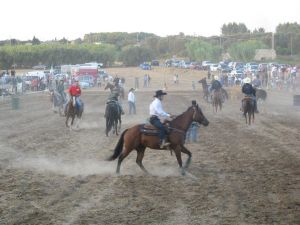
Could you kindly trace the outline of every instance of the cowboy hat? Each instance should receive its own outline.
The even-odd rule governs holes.
[[[245,83],[251,83],[251,79],[248,77],[247,77],[242,81]]]
[[[152,97],[158,97],[163,95],[167,95],[167,93],[166,93],[161,90],[157,90],[154,96]]]

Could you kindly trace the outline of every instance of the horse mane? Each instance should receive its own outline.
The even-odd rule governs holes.
[[[176,122],[181,120],[189,110],[193,108],[193,106],[190,106],[187,110],[177,116],[171,121],[170,122],[170,127],[173,127],[174,123],[176,123]]]

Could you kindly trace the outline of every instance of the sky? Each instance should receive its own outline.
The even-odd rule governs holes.
[[[197,0],[147,0],[77,0],[73,1],[69,0],[1,0],[0,29],[0,40],[4,40],[13,38],[21,40],[31,40],[34,36],[42,41],[65,38],[72,40],[79,38],[83,38],[84,34],[100,32],[142,32],[153,33],[160,36],[176,35],[182,32],[187,35],[194,35],[207,36],[220,35],[222,25],[232,22],[243,23],[251,30],[262,27],[268,32],[274,32],[278,24],[289,22],[296,22],[300,25],[300,0],[279,0],[275,1],[263,0],[209,0],[205,1]]]

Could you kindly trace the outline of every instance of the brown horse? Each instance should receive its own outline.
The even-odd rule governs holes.
[[[203,97],[206,101],[207,103],[209,100],[209,94],[208,85],[206,79],[207,78],[204,78],[200,80],[197,82],[202,84],[203,92]]]
[[[104,88],[104,90],[110,89],[110,90],[112,93],[115,89],[119,94],[119,96],[122,97],[120,98],[124,100],[125,96],[125,92],[123,87],[117,86],[115,86],[115,85],[108,82]]]
[[[115,148],[112,156],[107,160],[111,161],[118,158],[118,163],[116,172],[120,174],[120,167],[123,160],[128,156],[131,151],[135,149],[137,151],[137,155],[136,162],[141,169],[145,172],[147,172],[142,163],[143,158],[146,147],[153,149],[160,149],[160,141],[158,135],[152,135],[144,131],[148,129],[146,129],[145,124],[139,124],[125,130],[122,134]],[[205,117],[202,112],[202,111],[198,105],[187,108],[185,112],[178,116],[169,123],[169,133],[168,138],[170,142],[170,149],[174,151],[180,168],[183,175],[185,174],[185,170],[189,165],[191,161],[192,154],[184,145],[186,133],[191,123],[195,121],[206,126],[210,123]],[[181,152],[187,154],[188,158],[184,167],[183,168],[182,164]],[[152,132],[155,128],[152,125]]]
[[[254,117],[255,119],[254,112],[255,111],[254,100],[250,97],[246,96],[242,101],[242,106],[243,114],[246,120],[246,124],[251,125],[251,120],[252,118],[252,123],[254,123]],[[247,119],[247,115],[248,113],[248,117]]]
[[[72,118],[71,122],[71,126],[72,126],[74,122],[75,117],[76,115],[78,119],[81,119],[83,113],[84,107],[83,103],[82,101],[82,105],[80,109],[76,109],[78,108],[73,103],[74,99],[72,97],[69,102],[68,102],[65,110],[66,120],[65,122],[66,126],[66,127],[70,127],[68,123],[68,121],[70,117]],[[77,123],[77,128],[79,124],[80,123]]]
[[[220,111],[222,110],[222,94],[221,89],[218,90],[214,90],[212,94],[212,103],[213,109],[216,113],[218,110],[218,106]]]

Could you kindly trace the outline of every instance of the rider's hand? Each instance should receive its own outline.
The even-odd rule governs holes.
[[[173,119],[177,116],[171,114],[170,117],[172,119]]]

